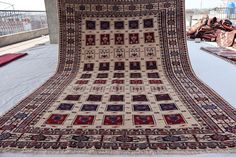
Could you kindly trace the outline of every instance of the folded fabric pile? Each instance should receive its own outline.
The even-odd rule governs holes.
[[[192,39],[199,38],[202,40],[206,41],[210,41],[217,42],[218,45],[222,47],[228,47],[232,46],[232,47],[236,48],[235,36],[236,32],[236,27],[234,27],[231,21],[227,19],[219,19],[216,17],[210,18],[208,17],[210,16],[206,15],[194,25],[190,28],[189,28],[187,32],[187,36]]]

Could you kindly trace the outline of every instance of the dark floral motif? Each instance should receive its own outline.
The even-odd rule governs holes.
[[[170,142],[176,142],[181,141],[181,137],[180,136],[176,136],[170,135],[168,136],[162,137],[163,141]]]
[[[139,44],[139,33],[130,33],[129,36],[129,44]]]
[[[170,51],[170,55],[174,57],[174,56],[178,56],[179,54],[180,53],[176,51],[172,51],[171,53]]]
[[[114,73],[114,76],[112,77],[117,78],[124,78],[125,74],[124,76],[124,73]]]
[[[74,8],[68,7],[66,9],[67,13],[71,13],[70,14],[74,13]]]
[[[84,11],[86,9],[85,5],[80,5],[79,9],[82,11]]]
[[[19,113],[13,117],[17,118],[15,119],[23,119],[27,117],[29,115],[24,113],[23,113]]]
[[[166,104],[160,104],[161,110],[166,111],[174,110],[178,110],[177,106],[173,103],[170,103]]]
[[[67,43],[70,44],[74,44],[74,39],[71,39],[71,38],[67,40]]]
[[[154,8],[153,4],[149,3],[150,4],[146,5],[146,9],[150,10]]]
[[[111,95],[110,97],[110,101],[124,101],[124,95]]]
[[[97,29],[96,28],[96,21],[86,21],[86,29],[91,30]]]
[[[108,73],[98,73],[97,78],[108,78]]]
[[[167,2],[168,3],[164,3],[164,8],[168,8],[171,7],[171,3]]]
[[[67,18],[67,23],[71,23],[70,24],[75,22],[73,18]]]
[[[16,125],[5,125],[1,127],[0,130],[12,130],[17,127],[16,126]]]
[[[169,31],[168,34],[171,35],[175,35],[176,33],[176,31]]]
[[[157,65],[155,61],[148,61],[147,60],[146,65],[147,70],[153,70],[157,69]]]
[[[127,136],[118,136],[117,138],[116,136],[116,141],[123,142],[133,142],[133,137]]]
[[[170,98],[169,94],[156,94],[158,95],[154,95],[156,96],[156,100],[159,101],[164,101],[171,100],[171,96]]]
[[[181,114],[172,114],[168,115],[164,115],[164,117],[166,121],[167,124],[169,125],[184,124],[185,122],[185,121]]]
[[[69,33],[74,33],[76,31],[72,28],[68,28],[67,31]]]
[[[118,111],[123,111],[124,109],[124,105],[108,105],[107,107],[107,111],[117,112]]]
[[[177,44],[178,43],[174,40],[169,41],[169,44],[172,46],[176,46]]]
[[[135,101],[133,102],[138,101],[148,101],[147,97],[145,96],[147,95],[134,95],[132,99],[132,101]]]
[[[105,63],[100,63],[99,66],[99,71],[108,71],[109,69],[110,63],[108,62],[103,62]]]
[[[57,109],[58,110],[71,110],[73,108],[74,104],[68,103],[61,103]]]
[[[103,7],[101,5],[97,5],[96,8],[97,11],[102,11]]]
[[[38,141],[43,141],[47,139],[48,138],[44,135],[40,134],[39,135],[35,135],[31,136],[31,140]]]
[[[63,124],[63,123],[68,115],[66,114],[52,114],[48,119],[46,122],[46,124],[50,124],[48,125],[53,124],[51,125],[55,124],[53,125],[59,125]]]
[[[229,137],[227,135],[215,134],[214,135],[210,135],[210,137],[212,140],[221,141],[225,141],[229,140]]]
[[[102,95],[89,95],[88,99],[86,100],[89,101],[94,101],[95,102],[103,100],[102,99]]]
[[[98,105],[90,104],[84,104],[81,110],[82,111],[96,111],[98,107]]]
[[[131,11],[136,10],[136,6],[134,5],[130,5],[129,8],[129,10],[133,10]]]
[[[217,106],[216,106],[212,104],[213,105],[202,105],[202,107],[206,110],[213,110],[217,109]]]
[[[94,67],[94,64],[92,63],[86,63],[88,64],[84,64],[83,72],[84,71],[93,71]]]
[[[157,73],[149,73],[147,74],[148,78],[160,78],[159,74]]]
[[[223,114],[215,114],[217,115],[212,115],[213,118],[217,120],[224,120],[229,118],[225,115]]]
[[[122,125],[123,121],[123,119],[122,115],[106,115],[104,119],[104,125]]]
[[[82,73],[81,78],[91,78],[92,74],[83,74]]]
[[[141,78],[142,77],[141,73],[130,73],[130,78]]]
[[[133,107],[135,112],[136,111],[142,112],[145,111],[151,111],[150,107],[147,105],[137,104],[139,105],[134,105]]]
[[[144,28],[153,28],[154,26],[153,19],[144,19]]]
[[[149,115],[134,115],[134,121],[135,125],[154,125],[154,121],[153,116]]]
[[[146,32],[148,33],[144,33],[144,42],[147,43],[154,43],[155,41],[155,37],[154,32]]]
[[[227,127],[226,130],[227,131],[231,133],[232,133],[236,134],[236,126],[229,126],[231,127]]]
[[[74,140],[80,142],[85,141],[89,141],[89,137],[88,136],[80,135],[78,136],[74,135],[73,137],[72,135],[72,140]]]
[[[119,11],[120,10],[119,6],[115,5],[112,7],[113,12],[114,11]]]
[[[167,15],[171,16],[175,15],[175,11],[171,11],[171,10],[167,12]]]
[[[133,21],[129,21],[129,29],[138,29],[139,27],[139,21],[137,20],[131,20]]]
[[[122,34],[118,33],[120,34],[115,34],[115,45],[123,45],[124,43],[124,34]],[[124,56],[123,53],[123,49],[118,49],[116,50],[117,56],[117,58],[120,58]]]
[[[73,124],[76,125],[92,125],[95,118],[95,116],[89,115],[78,115],[75,120]]]
[[[115,21],[114,26],[115,24],[115,29],[124,29],[124,21]]]
[[[140,62],[130,62],[130,70],[140,70],[141,69]]]
[[[108,21],[101,21],[100,24],[100,29],[102,30],[106,30],[110,29],[110,22]]]
[[[0,141],[2,141],[10,138],[12,135],[11,133],[2,133],[0,136]]]
[[[175,21],[173,20],[169,20],[167,21],[168,25],[174,25],[175,23]]]
[[[63,100],[74,101],[78,101],[80,99],[81,95],[67,95],[65,99]]]
[[[115,62],[115,68],[113,69],[118,70],[125,70],[125,63],[123,62]]]
[[[92,34],[88,35],[86,35],[86,46],[92,46],[96,45],[96,36]]]

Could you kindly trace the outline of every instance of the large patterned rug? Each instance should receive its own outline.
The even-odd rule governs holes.
[[[0,151],[49,152],[67,152],[124,154],[178,153],[235,151],[236,141],[236,111],[217,94],[196,78],[190,65],[187,51],[184,27],[184,0],[74,0],[59,0],[60,28],[60,61],[57,73],[41,87],[0,118]]]

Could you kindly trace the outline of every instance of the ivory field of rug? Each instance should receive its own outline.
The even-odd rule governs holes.
[[[229,62],[233,64],[236,64],[236,52],[235,50],[227,49],[229,48],[219,47],[201,47],[201,50],[205,50],[204,51],[214,55]]]
[[[10,54],[5,54],[0,56],[0,67],[5,65],[13,61],[23,57],[27,55],[27,53],[8,53]]]
[[[179,153],[234,152],[236,144],[236,110],[203,83],[197,79],[191,68],[186,47],[184,9],[184,0],[59,0],[60,38],[60,52],[58,69],[57,73],[38,89],[1,117],[0,122],[0,152],[15,152],[78,153],[101,154],[132,154]]]

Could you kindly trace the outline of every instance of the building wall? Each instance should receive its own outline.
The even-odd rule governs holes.
[[[59,26],[58,9],[57,0],[45,0],[45,4],[47,15],[48,25],[49,31],[50,43],[53,44],[58,44],[59,42]]]

